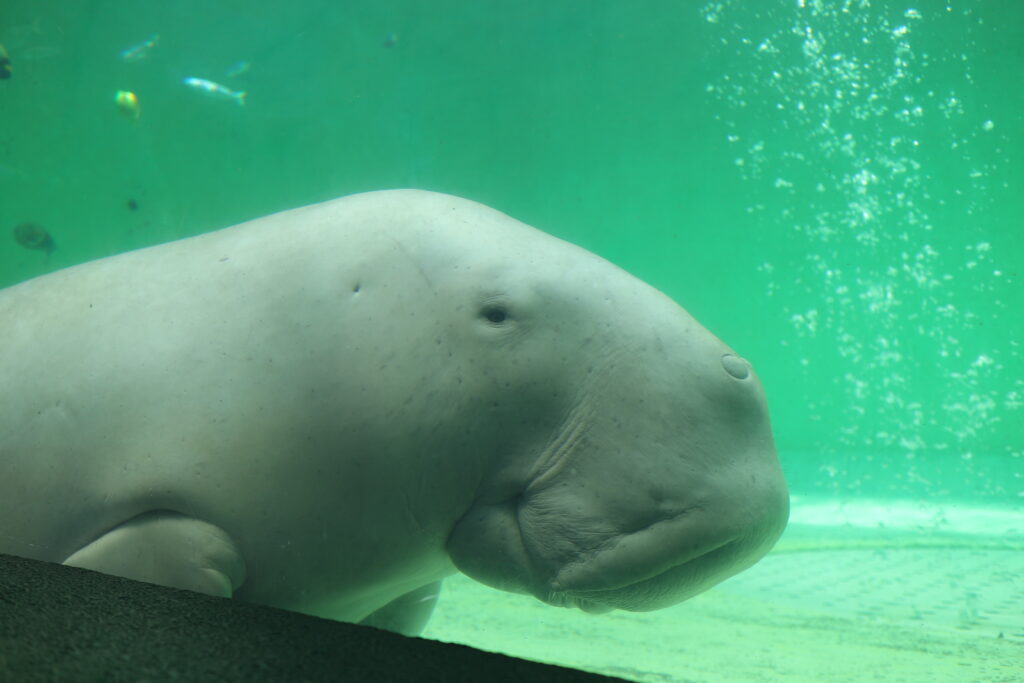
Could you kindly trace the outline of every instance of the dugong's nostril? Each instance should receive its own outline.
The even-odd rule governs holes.
[[[746,379],[750,375],[751,367],[749,363],[744,359],[733,354],[724,354],[721,359],[722,366],[729,375],[738,380]]]

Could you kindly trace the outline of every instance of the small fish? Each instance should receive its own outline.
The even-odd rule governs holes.
[[[134,121],[138,120],[141,112],[140,105],[137,97],[133,92],[120,90],[115,93],[115,102],[121,115],[130,120]]]
[[[236,91],[215,82],[199,78],[190,77],[184,79],[183,83],[187,86],[206,93],[210,95],[224,99],[231,99],[241,106],[245,105],[245,100],[247,93],[244,91]]]
[[[159,42],[159,34],[153,34],[144,41],[138,44],[122,50],[119,55],[123,62],[136,62],[146,59]]]
[[[20,245],[28,249],[43,250],[48,256],[56,249],[56,245],[51,235],[41,226],[36,223],[26,222],[16,226],[13,231],[13,235],[16,242]]]
[[[12,74],[12,65],[8,53],[1,43],[0,46],[0,79],[9,79]]]
[[[225,75],[230,78],[234,78],[242,75],[249,71],[251,65],[248,61],[240,60],[232,65],[226,70]]]

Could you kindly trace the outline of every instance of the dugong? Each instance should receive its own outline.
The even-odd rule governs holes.
[[[763,389],[751,366],[668,297],[597,256],[472,201],[427,191],[395,190],[359,194],[272,215],[225,229],[72,267],[0,290],[0,551],[411,634],[428,620],[442,579],[458,570],[487,585],[592,612],[654,609],[677,603],[752,565],[774,545],[788,518],[788,494],[775,453]]]

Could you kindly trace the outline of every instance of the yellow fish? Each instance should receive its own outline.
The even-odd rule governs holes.
[[[141,112],[138,98],[133,92],[121,90],[115,94],[115,102],[120,113],[125,117],[133,121],[138,120]]]

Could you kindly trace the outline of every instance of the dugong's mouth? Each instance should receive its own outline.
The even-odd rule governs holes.
[[[753,564],[753,558],[746,562],[737,560],[748,553],[742,540],[733,539],[699,549],[693,555],[654,575],[635,575],[634,580],[617,585],[589,580],[595,577],[588,572],[574,571],[565,583],[556,580],[552,590],[536,597],[553,606],[574,607],[586,612],[598,614],[617,609],[632,611],[649,611],[673,605],[696,595]],[[595,566],[601,566],[604,562],[598,561]]]
[[[767,553],[782,532],[788,515],[788,496],[784,487],[737,485],[745,480],[728,479],[721,486],[711,478],[691,478],[665,492],[652,485],[643,490],[660,494],[656,505],[638,505],[635,497],[607,482],[600,497],[590,495],[593,486],[564,486],[553,480],[545,487],[532,486],[519,496],[499,503],[475,506],[458,522],[449,538],[448,551],[456,567],[471,577],[499,589],[530,594],[545,603],[595,613],[613,610],[648,611],[675,605],[748,568]],[[755,474],[747,474],[747,481],[760,483]],[[648,495],[639,502],[648,502],[657,497]]]
[[[616,608],[596,601],[578,597],[562,592],[551,592],[543,602],[553,606],[572,608],[577,608],[585,612],[593,614],[601,614],[606,613]]]

